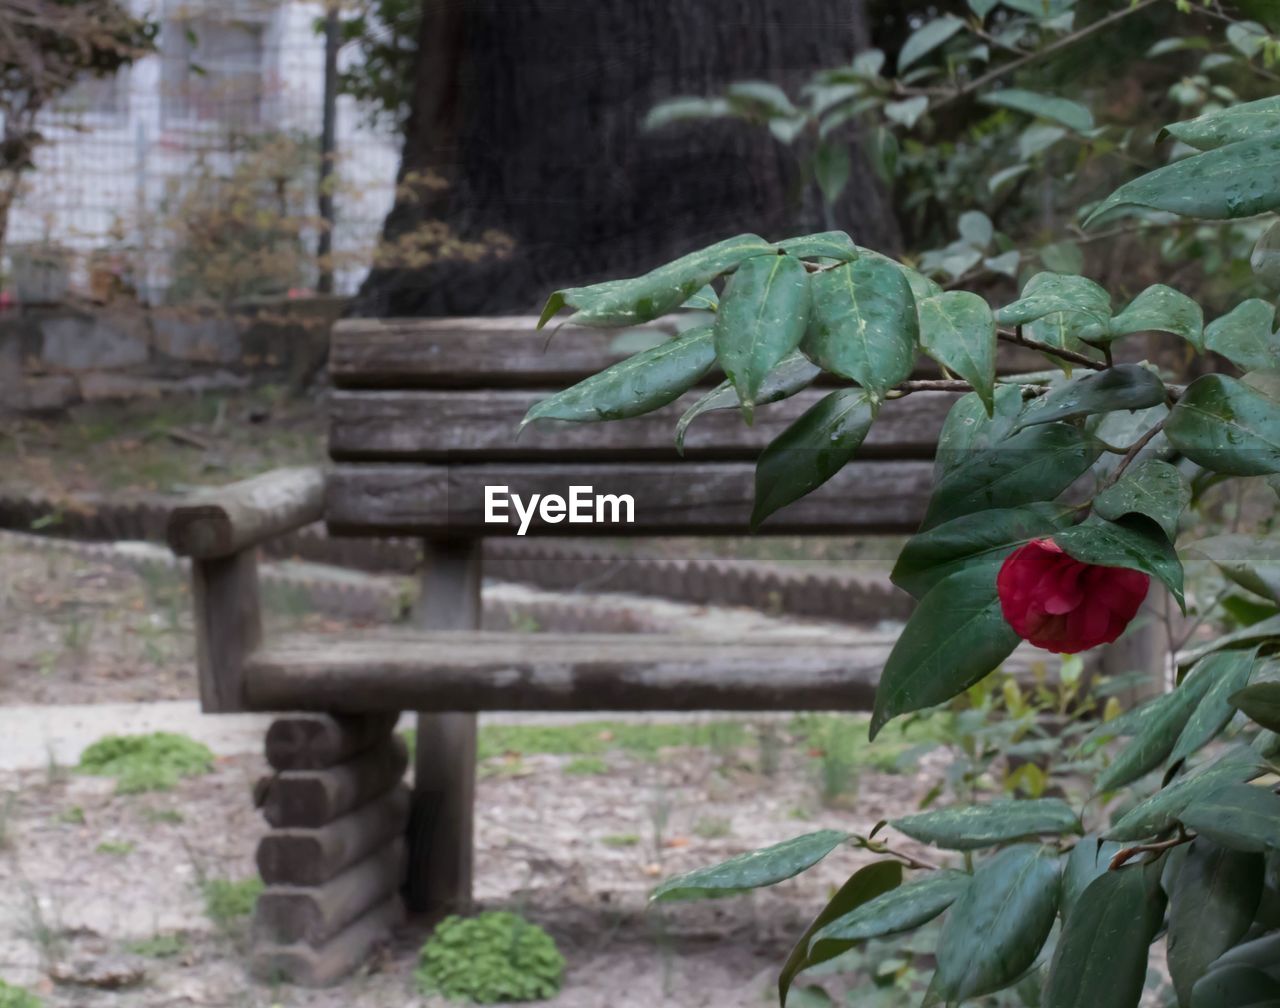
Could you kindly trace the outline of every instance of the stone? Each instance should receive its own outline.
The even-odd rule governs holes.
[[[176,314],[158,314],[153,317],[152,324],[155,349],[172,358],[194,362],[228,364],[236,363],[241,357],[241,336],[234,319]]]
[[[145,363],[150,351],[145,338],[98,317],[68,313],[64,315],[53,315],[40,320],[39,326],[42,339],[41,362],[52,370],[85,371],[123,368]]]

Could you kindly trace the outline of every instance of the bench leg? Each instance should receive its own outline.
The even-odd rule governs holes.
[[[468,912],[472,901],[473,841],[477,717],[471,713],[418,712],[414,792],[409,831],[409,871],[405,898],[410,911],[434,915]],[[416,623],[421,629],[475,629],[481,622],[481,552],[479,540],[426,540]]]
[[[406,862],[404,834],[411,799],[402,779],[408,759],[403,740],[393,736],[394,714],[340,716],[301,714],[279,718],[269,728],[266,747],[268,761],[277,773],[261,782],[256,795],[272,828],[258,845],[257,862],[265,887],[255,906],[251,971],[261,980],[317,987],[336,983],[361,965],[389,936],[404,914],[401,892]]]
[[[472,899],[473,853],[473,827],[476,745],[476,715],[455,713],[441,714],[419,713],[417,720],[414,793],[409,828],[410,869],[406,891],[406,902],[411,911],[433,915],[469,912]]]

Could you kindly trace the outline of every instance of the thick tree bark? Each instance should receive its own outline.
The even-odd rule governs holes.
[[[425,171],[445,178],[449,187],[400,197],[384,225],[391,242],[431,221],[444,221],[461,239],[476,240],[489,231],[503,232],[514,244],[508,255],[473,262],[441,261],[414,268],[375,268],[366,280],[354,310],[364,316],[416,316],[490,314],[534,309],[557,287],[641,272],[688,250],[748,229],[774,238],[823,228],[821,210],[800,183],[795,155],[758,126],[731,120],[675,124],[647,133],[642,125],[646,111],[663,98],[684,94],[711,95],[734,80],[763,79],[796,89],[814,69],[837,65],[870,43],[861,0],[519,0],[425,0],[412,105],[400,167],[402,183]],[[893,249],[899,240],[889,201],[862,157],[855,155],[853,174],[836,219],[851,225],[861,243]]]

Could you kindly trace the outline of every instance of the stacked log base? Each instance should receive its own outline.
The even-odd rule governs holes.
[[[336,982],[360,966],[403,918],[401,894],[406,864],[405,834],[410,794],[402,781],[408,759],[404,741],[393,735],[394,715],[331,716],[326,714],[299,714],[277,719],[267,732],[267,760],[277,772],[258,787],[264,814],[272,828],[258,846],[257,861],[265,886],[254,911],[252,973],[264,981],[323,986]]]

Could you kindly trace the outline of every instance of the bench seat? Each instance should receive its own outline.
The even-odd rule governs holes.
[[[248,707],[265,710],[306,710],[360,713],[409,710],[458,711],[535,710],[539,711],[866,710],[871,707],[876,681],[895,638],[891,635],[778,634],[733,639],[652,634],[606,634],[380,630],[344,637],[305,635],[279,637],[251,654],[246,662],[245,687]]]

